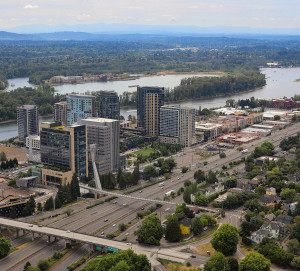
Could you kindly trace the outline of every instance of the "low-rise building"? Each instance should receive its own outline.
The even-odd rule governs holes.
[[[272,187],[268,188],[266,190],[266,195],[276,195],[277,193],[276,194],[276,189]]]
[[[276,220],[285,224],[291,224],[293,221],[293,217],[288,215],[282,214],[278,216],[277,216]]]
[[[252,125],[260,123],[263,121],[263,114],[261,113],[251,113],[253,114],[249,114],[247,117],[248,123],[248,125]]]
[[[29,135],[29,137],[26,137],[26,153],[27,161],[30,162],[41,163],[41,159],[40,144],[40,136],[36,135]]]
[[[252,241],[256,243],[261,243],[263,239],[263,238],[268,237],[266,238],[271,238],[271,236],[272,236],[270,232],[266,230],[259,229],[258,231],[252,233],[250,238],[251,238]]]
[[[204,123],[196,122],[195,125],[195,129],[196,133],[199,132],[203,132],[204,134],[204,140],[211,140],[215,139],[222,134],[222,126],[221,124],[209,123]]]

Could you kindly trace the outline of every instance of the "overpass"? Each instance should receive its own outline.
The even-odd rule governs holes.
[[[153,199],[142,198],[128,195],[111,192],[105,191],[104,190],[95,188],[80,184],[79,186],[84,189],[88,190],[90,193],[99,194],[104,194],[117,197],[120,198],[124,198],[132,200],[140,201],[144,201],[156,204],[167,205],[177,206],[179,204],[175,202],[157,200]],[[218,213],[218,211],[214,209],[196,206],[194,205],[186,205],[189,207],[198,207],[202,210],[208,212],[214,213]]]

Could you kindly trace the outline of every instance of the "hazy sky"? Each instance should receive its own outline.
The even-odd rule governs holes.
[[[213,26],[243,26],[259,28],[300,28],[300,0],[205,0],[105,0],[0,0],[1,7],[0,26],[3,28],[34,24],[46,24],[50,25],[61,24],[71,24],[117,23],[136,24],[161,25],[194,25],[202,27]]]

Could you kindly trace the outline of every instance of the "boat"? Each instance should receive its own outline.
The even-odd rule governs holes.
[[[14,87],[16,85],[13,83],[11,83],[11,87]]]

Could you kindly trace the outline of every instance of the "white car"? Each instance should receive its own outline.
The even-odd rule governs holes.
[[[117,226],[115,225],[117,224],[113,224],[113,227]]]
[[[65,232],[69,233],[72,231],[68,230]]]
[[[129,234],[130,233],[126,233],[125,236],[128,236]]]

